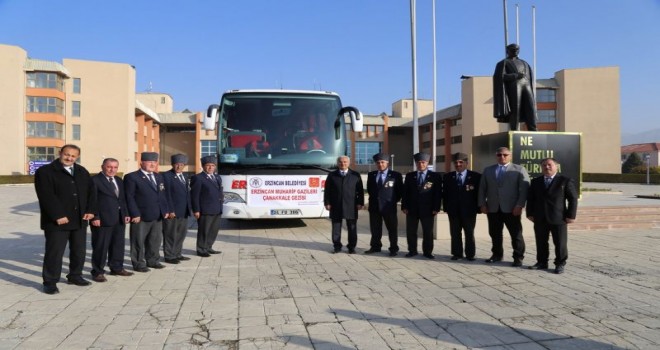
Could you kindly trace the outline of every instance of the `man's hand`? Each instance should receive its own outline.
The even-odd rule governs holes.
[[[101,226],[101,220],[99,219],[95,219],[97,220],[92,220],[91,223],[92,226],[99,227]]]
[[[328,211],[330,211],[331,207],[331,205],[327,204],[329,205],[325,205],[325,209]]]
[[[196,219],[199,219],[200,217],[200,212],[194,212],[193,214]]]
[[[486,214],[488,213],[488,209],[486,205],[482,205],[480,208],[481,213]]]
[[[567,218],[566,217],[565,221],[567,224],[571,224],[571,223],[575,222],[575,219]]]
[[[56,221],[58,225],[63,225],[69,223],[69,221],[67,217],[63,217],[56,220]]]
[[[521,216],[523,208],[524,207],[518,206],[517,206],[513,208],[512,215],[515,216]]]
[[[364,208],[364,206],[362,205],[357,205],[357,210],[360,210]]]
[[[130,216],[126,216],[125,218],[124,216],[124,223],[127,224],[131,222],[131,220]]]
[[[134,224],[140,223],[141,219],[140,217],[135,217],[130,220],[131,223],[136,223]]]
[[[90,213],[85,213],[83,216],[83,220],[92,220],[95,216],[94,214]]]

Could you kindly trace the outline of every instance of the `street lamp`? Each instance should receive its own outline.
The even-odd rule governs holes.
[[[395,155],[393,154],[390,155],[391,161],[391,170],[394,171],[394,159]]]
[[[648,153],[644,153],[643,157],[646,162],[646,181],[647,185],[650,185],[650,154]]]

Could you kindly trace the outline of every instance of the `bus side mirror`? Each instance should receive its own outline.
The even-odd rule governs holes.
[[[342,108],[339,112],[339,117],[343,117],[346,114],[348,114],[351,120],[351,124],[353,132],[361,132],[363,128],[363,116],[361,112],[356,108],[351,106]]]
[[[209,106],[207,113],[203,120],[203,123],[202,128],[205,130],[215,130],[218,119],[219,105],[214,104]]]

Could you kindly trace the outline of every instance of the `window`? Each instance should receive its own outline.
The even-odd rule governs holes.
[[[79,101],[72,101],[72,117],[80,117],[81,113],[81,102]]]
[[[32,88],[39,88],[56,89],[63,92],[63,81],[61,77],[55,73],[37,72],[30,72],[26,74],[27,78],[27,87]]]
[[[27,147],[28,161],[52,161],[56,159],[58,151],[56,147]]]
[[[376,131],[376,135],[379,135],[383,133],[384,129],[385,128],[381,125],[376,125],[378,126],[375,126]]]
[[[445,156],[443,155],[439,155],[437,156],[436,157],[436,163],[444,163],[445,161]],[[439,169],[435,169],[436,171]]]
[[[538,121],[540,123],[556,123],[556,111],[554,110],[539,110],[537,111]]]
[[[436,146],[441,146],[445,145],[445,139],[443,138],[441,139],[437,139],[436,142]]]
[[[368,125],[367,128],[368,137],[374,137],[376,132],[376,130],[375,125]]]
[[[54,113],[58,114],[63,115],[63,111],[64,101],[60,99],[52,97],[40,97],[28,96],[27,105],[27,112],[32,113]]]
[[[355,142],[355,164],[373,164],[372,156],[375,154],[380,152],[382,144],[379,142]]]
[[[166,101],[165,97],[161,97],[161,104],[165,104],[166,102]]]
[[[213,140],[202,140],[201,143],[201,157],[210,156],[217,156],[217,141]]]
[[[431,142],[429,141],[425,141],[423,142],[422,143],[422,148],[430,148],[431,144]]]
[[[72,139],[75,140],[80,140],[81,138],[81,126],[77,124],[73,124],[72,127]]]
[[[537,89],[537,94],[536,98],[537,102],[556,102],[556,90],[552,89]]]
[[[81,82],[80,78],[73,78],[73,93],[77,94],[81,93]]]
[[[52,138],[63,139],[63,124],[52,122],[27,122],[27,136],[37,138]]]
[[[346,147],[347,147],[346,151],[346,155],[350,158],[352,158],[351,151],[351,141],[352,140],[348,139],[346,141]]]
[[[462,143],[462,135],[458,135],[460,136],[455,136],[451,138],[451,143],[453,144]]]

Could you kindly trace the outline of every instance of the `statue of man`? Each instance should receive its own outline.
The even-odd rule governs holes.
[[[536,113],[536,101],[533,93],[534,75],[528,63],[523,60],[518,58],[520,47],[516,44],[511,44],[506,47],[507,57],[496,65],[495,72],[493,76],[494,116],[500,123],[508,123],[511,131],[515,131],[519,130],[519,122],[526,122],[527,130],[532,131],[537,131],[536,122],[537,118]]]

